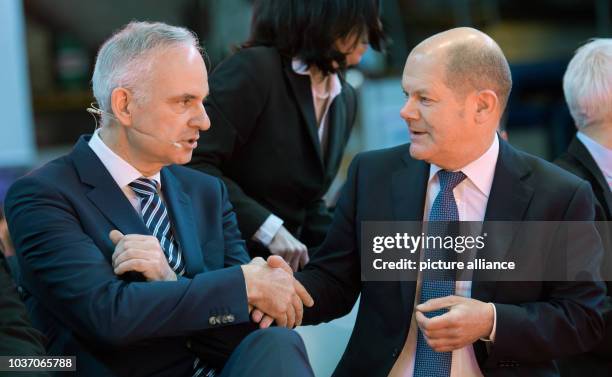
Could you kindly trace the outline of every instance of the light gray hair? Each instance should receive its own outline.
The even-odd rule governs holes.
[[[577,50],[569,64],[563,78],[563,87],[565,99],[576,126],[579,129],[591,123],[601,121],[612,113],[612,39],[608,38],[602,39],[596,39],[591,40]]]
[[[133,21],[118,31],[104,43],[98,52],[92,79],[93,94],[102,112],[102,125],[106,124],[108,120],[108,114],[112,114],[111,103],[111,92],[118,87],[124,87],[132,90],[137,100],[144,100],[146,95],[142,89],[144,83],[148,82],[148,74],[152,65],[151,56],[153,52],[180,44],[184,44],[195,47],[201,52],[196,34],[185,28],[173,26],[158,22],[153,23]]]

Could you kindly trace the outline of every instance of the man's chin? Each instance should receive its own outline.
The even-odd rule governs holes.
[[[419,160],[426,160],[429,155],[428,150],[422,146],[418,144],[414,143],[411,143],[409,149],[410,156],[414,159]]]
[[[188,154],[186,153],[174,159],[173,164],[180,165],[184,165],[190,162],[192,158],[192,155],[191,150]]]

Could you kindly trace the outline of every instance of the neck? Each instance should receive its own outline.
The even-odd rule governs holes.
[[[478,146],[472,146],[468,149],[463,151],[463,153],[459,156],[454,156],[453,158],[449,158],[449,162],[444,162],[440,163],[433,161],[431,162],[437,165],[441,168],[448,171],[454,171],[459,170],[463,168],[471,163],[475,161],[484,155],[492,145],[494,141],[493,137],[498,137],[494,133],[491,137],[487,137],[482,139]]]
[[[592,124],[584,127],[580,129],[580,131],[599,144],[603,146],[608,149],[612,149],[612,122],[607,123]]]
[[[329,75],[325,75],[314,65],[312,65],[309,69],[309,70],[311,77],[315,83],[321,83],[327,79]]]
[[[161,170],[162,166],[158,164],[148,163],[142,160],[129,144],[128,137],[124,128],[116,125],[108,125],[100,128],[98,135],[107,147],[132,166],[137,170],[145,177],[149,177],[155,175]]]

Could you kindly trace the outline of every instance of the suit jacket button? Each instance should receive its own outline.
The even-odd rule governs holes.
[[[397,358],[399,354],[399,352],[398,348],[394,348],[392,353],[392,357],[395,358]]]
[[[234,322],[235,318],[234,315],[230,314],[229,314],[225,316],[225,318],[227,322],[227,323],[231,323]]]
[[[191,349],[191,342],[192,341],[188,340],[186,342],[186,347],[189,349]]]
[[[213,316],[209,317],[209,324],[214,326],[215,325],[217,324],[217,320],[216,316]]]

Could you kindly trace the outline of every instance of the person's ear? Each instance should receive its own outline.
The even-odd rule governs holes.
[[[112,91],[111,96],[111,107],[114,117],[123,125],[132,125],[132,118],[130,110],[130,104],[132,103],[133,99],[132,93],[128,89],[121,87],[117,87]]]
[[[499,99],[496,93],[492,90],[485,89],[477,92],[475,100],[476,102],[476,108],[475,119],[477,123],[486,123],[490,121],[492,117],[496,116],[497,110],[499,107]]]

